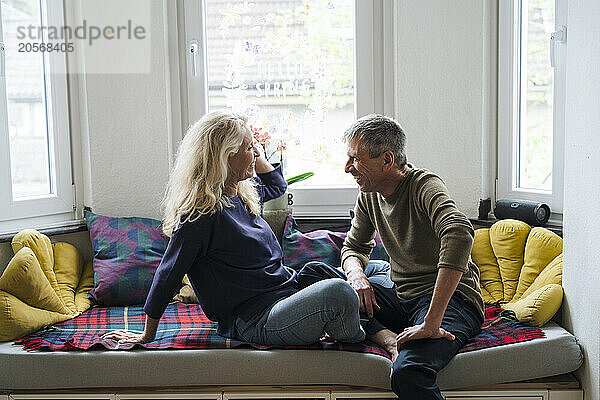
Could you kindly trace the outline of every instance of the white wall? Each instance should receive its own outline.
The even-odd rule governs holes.
[[[407,134],[407,154],[409,161],[417,166],[429,169],[442,177],[460,209],[470,217],[476,217],[479,198],[489,196],[488,149],[491,121],[488,114],[487,92],[490,88],[488,65],[490,61],[489,45],[491,4],[477,0],[466,0],[458,2],[402,0],[398,2],[398,47],[397,70],[398,75],[397,100],[398,117]]]
[[[564,253],[563,284],[565,291],[565,301],[563,305],[563,323],[576,336],[584,351],[584,366],[576,373],[583,386],[586,400],[600,400],[600,247],[597,242],[600,237],[600,222],[597,217],[600,194],[600,73],[600,23],[600,2],[593,0],[583,1],[569,1],[568,24],[568,40],[565,158],[564,227]]]
[[[85,183],[84,204],[91,207],[97,213],[114,216],[135,216],[160,217],[160,203],[168,177],[169,167],[169,141],[165,73],[163,4],[162,0],[151,0],[145,3],[151,8],[150,23],[147,28],[151,41],[151,73],[131,74],[106,74],[86,73],[83,91],[86,99],[80,103],[87,114],[87,128],[82,131],[83,174]],[[82,18],[106,24],[123,19],[124,7],[114,6],[98,7],[98,2],[82,1]],[[87,55],[84,60],[88,68],[93,68],[94,58]],[[123,59],[132,56],[128,54],[114,54],[115,58]],[[134,11],[129,11],[134,22],[136,16]],[[86,70],[85,64],[81,70]]]

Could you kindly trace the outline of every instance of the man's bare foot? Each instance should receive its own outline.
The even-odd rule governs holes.
[[[384,329],[372,335],[368,335],[368,339],[379,345],[385,349],[389,353],[394,363],[398,355],[398,351],[396,341],[397,334],[392,331],[388,329]]]

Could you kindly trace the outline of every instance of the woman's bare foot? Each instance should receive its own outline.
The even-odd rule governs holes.
[[[322,337],[320,337],[319,341],[322,342],[327,342],[334,341],[330,338],[332,337],[326,332],[324,332]]]
[[[398,351],[396,341],[397,334],[392,331],[388,329],[384,329],[372,335],[368,335],[368,339],[379,345],[385,349],[389,353],[394,363],[398,355]]]

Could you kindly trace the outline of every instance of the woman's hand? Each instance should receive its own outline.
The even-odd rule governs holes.
[[[103,339],[111,339],[116,341],[119,343],[139,343],[139,344],[151,342],[155,339],[157,330],[159,323],[159,319],[155,319],[148,316],[146,318],[144,332],[140,334],[124,330],[118,330],[112,331],[107,333],[102,336]]]
[[[265,152],[264,148],[257,139],[254,138],[252,141],[253,146],[255,147],[259,155],[257,158],[265,158]]]
[[[255,140],[253,143],[259,154],[259,155],[255,160],[255,171],[257,174],[270,172],[275,168],[268,162],[264,153],[263,147]]]
[[[150,342],[154,340],[154,337],[151,338],[146,336],[144,333],[140,334],[128,331],[122,330],[116,330],[107,333],[102,336],[102,339],[111,339],[116,341],[119,343],[137,343],[141,344]]]

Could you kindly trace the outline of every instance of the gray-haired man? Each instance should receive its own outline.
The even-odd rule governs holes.
[[[359,295],[362,310],[375,320],[369,324],[369,333],[374,341],[386,347],[395,357],[392,374],[392,388],[400,398],[421,399],[443,399],[435,381],[437,372],[443,368],[459,350],[468,338],[478,333],[483,320],[483,303],[479,282],[479,270],[469,257],[473,241],[473,227],[467,218],[457,208],[441,179],[427,170],[416,168],[407,162],[405,147],[406,139],[402,128],[395,120],[379,115],[369,115],[356,121],[345,133],[348,159],[344,170],[355,178],[361,190],[355,209],[355,216],[342,250],[342,266],[351,284]],[[379,234],[384,246],[390,256],[391,277],[396,289],[378,288],[377,293],[364,274],[376,230]]]
[[[361,309],[370,319],[365,329],[372,340],[385,347],[394,359],[390,385],[400,399],[442,399],[436,380],[436,375],[460,349],[468,338],[478,333],[483,320],[483,304],[479,281],[479,269],[469,258],[473,240],[473,227],[465,215],[458,210],[440,177],[424,169],[417,168],[406,162],[406,137],[401,127],[395,120],[379,115],[369,115],[356,121],[345,133],[348,159],[344,170],[355,178],[360,188],[351,228],[344,243],[341,256],[343,268],[349,282],[359,295]],[[383,286],[364,274],[377,230],[390,257],[392,286]],[[311,263],[306,266],[301,276],[336,276],[337,270]]]

